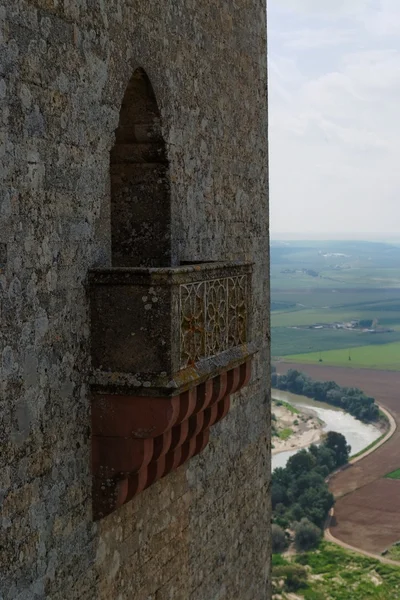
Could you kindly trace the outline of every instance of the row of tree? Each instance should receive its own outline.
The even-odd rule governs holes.
[[[273,365],[271,379],[272,387],[282,390],[286,390],[296,394],[303,395],[341,408],[360,420],[367,423],[378,421],[380,416],[379,410],[374,398],[366,395],[363,391],[355,387],[341,387],[336,382],[332,381],[325,382],[315,381],[305,374],[295,369],[289,369],[285,375],[278,375]]]
[[[273,551],[278,552],[284,550],[285,530],[292,528],[295,532],[295,543],[297,548],[301,550],[307,550],[316,545],[322,536],[322,530],[329,511],[335,502],[333,496],[329,491],[326,481],[326,477],[337,468],[347,463],[351,449],[343,435],[336,432],[328,432],[323,442],[319,446],[311,445],[309,449],[302,449],[290,458],[285,468],[276,468],[272,475],[272,488],[271,492],[273,515]]]

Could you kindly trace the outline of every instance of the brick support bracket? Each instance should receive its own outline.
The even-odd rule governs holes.
[[[129,501],[142,491],[203,450],[208,443],[210,428],[228,414],[230,403],[230,395],[238,391],[248,383],[251,373],[251,358],[245,362],[174,396],[168,397],[157,397],[96,393],[92,393],[92,459],[93,481],[93,515],[95,520],[101,519]]]

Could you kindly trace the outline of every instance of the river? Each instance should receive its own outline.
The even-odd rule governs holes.
[[[351,447],[351,455],[358,453],[380,437],[382,433],[378,428],[373,425],[363,423],[351,415],[336,407],[288,392],[274,389],[271,394],[274,399],[288,402],[293,405],[307,407],[324,422],[323,431],[334,431],[342,433],[346,438],[347,442]],[[295,454],[298,450],[276,453],[272,458],[272,470],[278,467],[284,467],[289,457]]]

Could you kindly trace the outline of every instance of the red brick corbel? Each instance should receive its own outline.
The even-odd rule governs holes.
[[[230,403],[230,396],[248,383],[251,375],[251,360],[218,375],[174,397],[158,397],[130,395],[94,394],[92,400],[92,458],[93,480],[93,512],[95,520],[102,518],[130,500],[139,493],[203,450],[208,443],[210,428],[228,414]]]

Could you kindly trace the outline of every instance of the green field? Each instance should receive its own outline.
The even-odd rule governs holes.
[[[367,367],[396,369],[396,357],[379,360],[382,346],[400,341],[400,246],[392,244],[348,241],[298,242],[271,242],[271,303],[272,357],[288,357],[293,355],[315,353],[369,346],[375,347],[369,357],[364,356],[359,359]],[[361,319],[373,321],[375,329],[389,329],[394,331],[379,332],[371,334],[363,332],[362,328],[353,330],[328,328],[316,329],[309,327],[321,324],[343,323]],[[335,364],[344,364],[342,356]],[[352,366],[346,356],[346,366]]]
[[[273,327],[271,333],[272,355],[275,357],[286,357],[295,354],[302,354],[320,351],[324,353],[329,350],[335,349],[339,350],[358,347],[368,345],[372,347],[395,342],[400,342],[400,331],[395,331],[391,333],[379,334],[369,334],[339,330],[316,330],[285,328],[277,328]]]
[[[304,598],[304,600],[400,600],[400,567],[383,564],[376,560],[350,552],[330,543],[323,542],[318,550],[297,555],[290,562],[280,555],[273,555],[273,569],[272,573],[274,593],[273,599],[287,600],[294,597],[281,589],[282,578],[274,577],[274,572],[279,574],[279,567],[295,563],[305,565],[308,573],[306,585],[296,591],[296,598]]]
[[[400,370],[400,342],[396,342],[377,346],[370,345],[352,348],[351,350],[347,349],[332,350],[321,352],[315,352],[300,354],[296,354],[285,356],[285,361],[306,364],[321,364],[354,368],[362,368],[392,370]]]
[[[397,470],[390,473],[385,476],[386,478],[399,480],[400,478],[400,469],[397,469]]]

